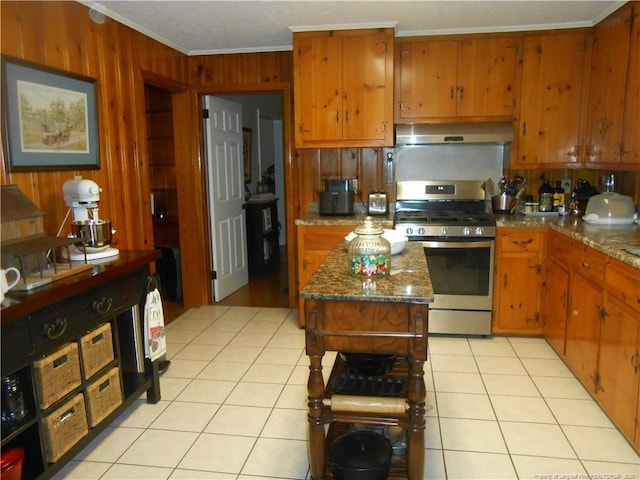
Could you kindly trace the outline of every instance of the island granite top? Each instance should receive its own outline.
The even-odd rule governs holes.
[[[347,242],[338,242],[299,295],[304,299],[385,302],[424,304],[433,302],[434,294],[426,259],[422,245],[418,242],[408,242],[403,251],[391,257],[391,276],[374,279],[354,276],[348,272],[347,263]]]

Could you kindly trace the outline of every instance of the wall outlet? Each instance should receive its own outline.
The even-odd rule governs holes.
[[[566,177],[561,180],[561,184],[565,192],[565,194],[570,194],[572,190],[572,183],[570,178],[569,178]]]

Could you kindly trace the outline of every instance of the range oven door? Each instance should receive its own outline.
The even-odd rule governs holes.
[[[435,296],[434,303],[430,304],[430,309],[468,310],[491,311],[492,307],[494,251],[495,240],[486,238],[478,239],[471,239],[463,237],[422,241],[429,269]]]

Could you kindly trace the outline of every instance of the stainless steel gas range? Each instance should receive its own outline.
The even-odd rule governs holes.
[[[495,240],[495,221],[487,209],[484,181],[431,181],[398,181],[396,185],[396,205],[394,219],[394,228],[406,234],[409,240],[421,242],[424,248],[436,300],[430,305],[429,318],[429,333],[447,334],[491,335],[493,269]]]

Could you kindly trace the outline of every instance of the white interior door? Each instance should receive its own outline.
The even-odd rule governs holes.
[[[213,279],[214,302],[220,301],[230,294],[248,283],[248,271],[246,246],[247,240],[244,201],[244,172],[242,130],[242,105],[212,96],[204,96],[204,107],[210,113],[205,120],[207,163],[207,186],[209,202],[211,252]]]

